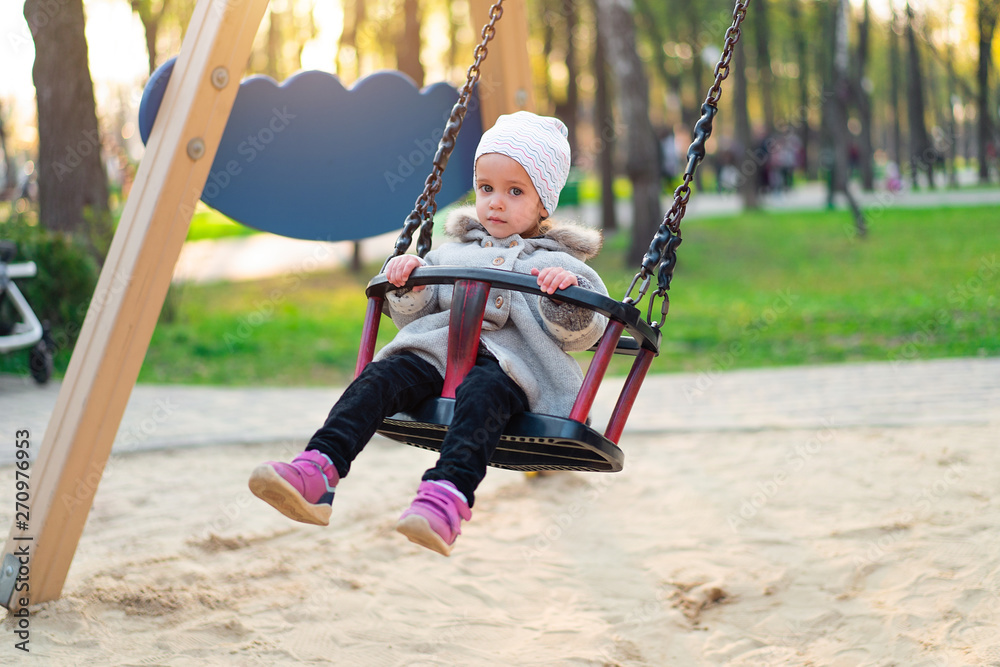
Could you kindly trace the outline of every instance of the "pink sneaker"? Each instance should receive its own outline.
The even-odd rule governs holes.
[[[334,494],[340,476],[328,457],[317,451],[305,451],[294,458],[291,464],[280,462],[267,462],[254,469],[249,480],[249,487],[252,493],[274,507],[287,517],[300,522],[328,526]]]
[[[410,506],[401,516],[395,529],[406,536],[410,541],[435,551],[445,556],[449,556],[456,538],[460,533],[460,524],[462,519],[471,520],[471,512],[466,501],[462,500],[453,484],[444,481],[451,489],[446,489],[440,484],[425,480],[419,486],[417,496]]]

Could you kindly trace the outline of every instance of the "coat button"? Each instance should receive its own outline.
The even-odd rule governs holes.
[[[498,296],[495,300],[495,306],[498,308],[502,307],[504,301],[502,296]]]
[[[492,247],[493,245],[492,241],[488,241],[488,240],[484,242],[484,246],[487,247]]]
[[[519,244],[515,241],[511,241],[513,242],[510,242],[509,247],[513,248],[514,247],[515,247]]]
[[[492,263],[497,266],[502,265],[505,261],[503,257],[496,257],[493,261]]]

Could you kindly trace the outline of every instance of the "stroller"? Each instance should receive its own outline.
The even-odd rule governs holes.
[[[54,346],[49,335],[12,279],[29,278],[35,276],[38,271],[34,262],[11,263],[16,253],[16,245],[9,241],[0,241],[0,354],[30,348],[29,359],[30,373],[36,382],[43,385],[50,379],[53,369],[53,352]]]

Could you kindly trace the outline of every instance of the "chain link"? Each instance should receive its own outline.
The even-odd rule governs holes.
[[[425,182],[424,189],[416,201],[413,210],[405,219],[402,231],[397,239],[393,252],[387,260],[405,253],[411,245],[413,232],[419,227],[420,231],[416,249],[419,256],[424,257],[430,249],[433,229],[433,217],[437,210],[435,198],[442,186],[442,176],[450,156],[456,145],[457,137],[463,123],[474,87],[480,77],[480,68],[488,53],[487,45],[496,35],[496,23],[503,14],[503,0],[497,0],[489,9],[489,19],[481,32],[482,41],[475,47],[473,64],[467,69],[467,79],[452,110],[433,160],[433,167]]]
[[[671,207],[665,215],[644,256],[639,272],[634,276],[623,301],[635,304],[639,303],[647,292],[653,272],[657,271],[657,289],[650,298],[647,310],[647,319],[650,326],[661,327],[669,309],[668,293],[676,260],[676,250],[681,242],[680,224],[685,212],[691,193],[690,185],[697,167],[705,157],[707,141],[711,135],[713,122],[722,92],[722,82],[728,77],[735,47],[741,36],[740,27],[746,16],[750,0],[737,0],[733,12],[733,21],[726,31],[724,48],[714,71],[715,79],[702,106],[702,114],[693,131],[694,138],[687,151],[688,160],[682,182],[676,189]],[[663,298],[660,322],[652,321],[653,303],[657,297]],[[640,290],[636,299],[631,299],[631,292],[641,280]]]
[[[730,72],[730,65],[734,49],[741,36],[741,23],[745,19],[750,0],[737,0],[732,16],[733,22],[726,32],[723,52],[714,70],[715,80],[706,99],[706,103],[716,106],[721,96],[721,84],[728,76]]]

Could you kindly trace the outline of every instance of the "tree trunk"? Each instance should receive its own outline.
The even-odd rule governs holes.
[[[280,12],[273,7],[268,9],[268,26],[266,43],[265,48],[265,69],[264,73],[277,81],[282,81],[282,67],[281,60],[282,46],[281,23],[283,19]]]
[[[740,150],[735,152],[738,157],[736,166],[739,170],[738,187],[745,209],[759,209],[758,192],[758,169],[763,167],[753,159],[753,139],[748,110],[748,90],[746,72],[747,60],[745,54],[745,42],[740,41],[735,47],[731,67],[731,72],[733,83],[733,110],[736,140]]]
[[[847,124],[847,113],[850,84],[849,80],[848,15],[849,9],[848,0],[835,0],[834,5],[832,64],[831,88],[832,98],[829,105],[829,113],[827,117],[829,125],[828,135],[832,143],[832,171],[830,179],[830,200],[832,204],[834,193],[840,193],[845,197],[855,219],[855,231],[858,237],[865,237],[867,233],[867,225],[862,212],[849,188],[849,150],[850,136]]]
[[[958,187],[957,168],[958,146],[959,137],[954,105],[958,101],[957,82],[954,66],[954,50],[952,41],[948,40],[946,51],[947,93],[947,122],[948,126],[947,135],[948,165],[948,187],[953,189]],[[948,21],[949,33],[951,33],[951,17],[954,4],[953,0],[948,4]]]
[[[615,125],[610,102],[611,94],[609,88],[607,60],[604,45],[607,39],[600,20],[595,20],[597,37],[594,41],[593,68],[595,79],[595,110],[594,127],[601,186],[601,227],[607,232],[618,230],[613,183],[614,179]],[[598,16],[597,0],[593,0],[595,15]]]
[[[703,14],[699,9],[703,6],[699,0],[684,0],[682,7],[683,15],[687,17],[687,39],[681,41],[688,41],[692,50],[692,58],[690,66],[691,82],[694,91],[692,105],[686,108],[686,114],[682,119],[685,125],[693,128],[695,124],[701,115],[701,105],[705,97],[706,89],[704,82],[704,67],[700,52],[703,46],[700,42],[699,35],[704,28]]]
[[[351,272],[355,274],[360,274],[363,267],[362,246],[360,241],[353,241],[352,252],[350,267]]]
[[[701,116],[701,106],[707,94],[707,86],[705,82],[705,68],[701,52],[704,46],[699,38],[705,26],[705,16],[702,10],[703,6],[702,0],[686,0],[684,12],[688,18],[689,31],[688,35],[692,52],[692,58],[690,67],[693,90],[693,105],[689,108],[688,117],[683,121],[686,127],[693,128]],[[694,176],[694,184],[697,190],[703,189],[703,174],[702,170],[696,170]],[[715,40],[723,37],[724,27],[718,37],[712,35],[711,39]],[[751,11],[757,10],[755,6]],[[684,108],[682,98],[682,110]]]
[[[354,50],[354,68],[353,77],[355,81],[360,78],[361,64],[361,55],[357,45],[357,36],[359,28],[365,19],[365,10],[363,0],[353,0],[353,4],[344,3],[345,24],[342,30],[337,50],[336,63],[337,72],[342,80],[345,76],[346,65],[342,60],[344,52],[350,49]],[[353,240],[351,270],[356,273],[360,273],[361,265],[361,244],[359,240]]]
[[[550,63],[555,39],[555,27],[551,9],[542,1],[539,8],[542,13],[541,22],[543,26],[542,53],[543,62]],[[550,68],[546,66],[543,75],[544,76],[542,84],[545,98],[549,100],[553,100],[555,96],[553,89]]]
[[[834,8],[832,64],[833,68],[832,83],[833,98],[831,106],[831,134],[834,150],[834,175],[833,180],[834,190],[838,192],[846,190],[850,174],[850,163],[849,156],[851,140],[847,125],[847,110],[849,94],[849,81],[847,72],[849,64],[848,9],[847,0],[835,0]]]
[[[667,59],[663,48],[653,48],[653,55],[655,66],[655,73],[660,76],[666,89],[675,95],[682,109],[681,116],[681,122],[689,123],[692,128],[697,118],[690,118],[691,114],[686,114],[683,110],[682,84],[680,75],[672,75],[668,72]],[[648,34],[649,40],[654,44],[659,45],[666,44],[668,40],[664,36],[649,3],[649,0],[636,0],[636,8],[641,18],[641,24]],[[701,94],[696,90],[696,95]]]
[[[294,3],[288,3],[286,11],[287,22],[291,27],[291,39],[295,47],[291,65],[290,72],[297,72],[302,70],[302,56],[307,44],[318,36],[318,30],[315,20],[315,7],[310,7],[306,16],[296,15]]]
[[[892,110],[892,140],[893,158],[901,173],[903,166],[903,154],[901,131],[899,82],[900,60],[898,32],[898,19],[893,0],[890,0],[891,22],[889,34],[890,78],[890,103]]]
[[[93,88],[88,63],[83,0],[67,0],[56,13],[45,0],[25,0],[24,14],[33,36],[36,54],[33,69],[33,81],[36,89],[39,144],[38,177],[41,225],[51,230],[76,234],[90,243],[95,254],[100,257],[106,248],[101,247],[110,228],[108,217],[108,187],[104,164],[101,158],[101,138],[98,126]]]
[[[627,258],[629,262],[638,264],[642,259],[662,219],[660,198],[657,140],[648,115],[649,100],[648,85],[642,62],[636,50],[635,28],[628,0],[597,0],[599,11],[598,20],[604,22],[608,28],[604,35],[608,42],[607,52],[616,80],[616,89],[623,122],[627,128],[626,171],[633,185],[633,219],[631,243]]]
[[[753,27],[755,38],[755,49],[756,63],[765,122],[765,137],[772,137],[774,133],[775,121],[774,81],[770,56],[769,43],[771,39],[767,0],[757,0],[750,10],[754,18]]]
[[[347,53],[353,52],[353,61],[354,71],[350,73],[355,81],[360,78],[361,66],[361,55],[358,45],[358,32],[366,18],[364,0],[354,0],[350,2],[344,1],[344,26],[342,30],[338,46],[335,67],[338,75],[343,81],[348,75],[345,57]]]
[[[147,49],[148,67],[150,75],[155,71],[157,64],[157,48],[156,46],[159,23],[157,19],[144,25],[145,37]]]
[[[920,170],[926,171],[928,179],[928,188],[935,188],[934,177],[934,164],[933,147],[930,142],[926,127],[923,79],[917,42],[913,26],[914,14],[908,1],[906,7],[906,30],[908,57],[907,103],[909,124],[912,178],[914,188],[918,188],[918,174]]]
[[[131,0],[131,8],[138,16],[143,26],[147,53],[148,70],[151,75],[155,71],[157,64],[157,44],[158,32],[162,19],[167,11],[170,0],[162,0],[158,11],[153,11],[152,0]]]
[[[798,82],[798,108],[795,121],[798,125],[798,129],[803,159],[803,167],[808,179],[816,178],[817,173],[815,160],[811,159],[810,147],[812,136],[809,123],[810,93],[809,87],[810,81],[809,77],[811,70],[808,56],[807,35],[806,23],[802,14],[802,0],[790,0],[790,12],[796,59],[799,71]]]
[[[454,10],[454,3],[446,2],[448,25],[448,40],[447,63],[449,72],[455,69],[458,65],[458,34],[460,26]]]
[[[870,192],[874,190],[874,163],[872,135],[872,102],[869,90],[870,84],[866,74],[868,57],[869,41],[870,9],[868,0],[864,0],[863,7],[863,17],[859,25],[858,50],[858,60],[854,86],[861,126],[861,134],[859,138],[859,164],[862,186],[865,191]]]
[[[7,143],[6,125],[2,109],[0,105],[0,151],[3,155],[4,165],[4,180],[0,188],[0,200],[12,199],[16,192],[17,182],[13,157]]]
[[[992,115],[989,85],[992,60],[991,47],[998,15],[995,0],[978,0],[977,20],[979,29],[979,53],[977,73],[978,89],[978,145],[979,183],[986,184],[990,182],[990,145],[993,141]]]
[[[567,127],[568,133],[568,140],[572,155],[576,157],[578,148],[577,137],[577,118],[579,103],[578,70],[576,47],[574,36],[577,27],[578,19],[577,12],[574,0],[563,0],[563,13],[566,23],[566,62],[568,76],[566,98],[566,109],[561,117]]]
[[[425,72],[420,60],[421,40],[421,20],[418,0],[404,0],[404,30],[397,49],[397,69],[411,77],[420,89],[424,86]]]

